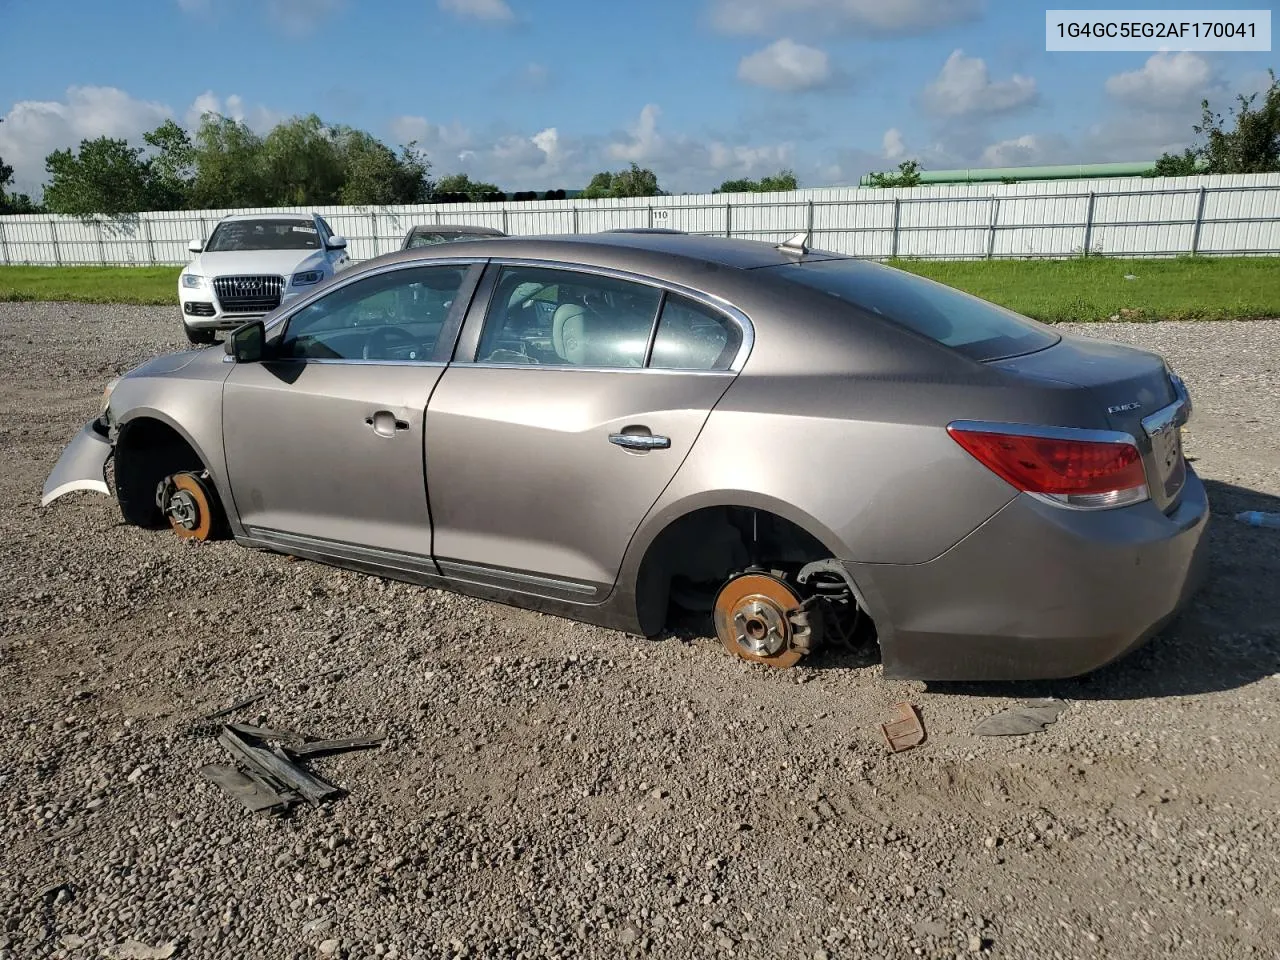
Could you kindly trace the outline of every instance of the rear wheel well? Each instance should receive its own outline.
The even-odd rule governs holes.
[[[205,468],[199,455],[187,440],[170,425],[152,418],[138,418],[123,425],[115,443],[114,466],[116,495],[124,518],[130,524],[150,528],[166,527],[166,520],[155,502],[157,486],[164,478],[180,471],[202,472]]]
[[[659,633],[666,624],[671,603],[697,614],[710,613],[717,590],[734,574],[753,566],[795,575],[808,563],[830,559],[833,554],[820,540],[790,520],[766,510],[726,505],[698,509],[672,522],[652,541],[639,567],[636,589],[637,614],[642,632],[649,636]]]

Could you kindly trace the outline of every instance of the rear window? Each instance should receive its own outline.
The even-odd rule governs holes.
[[[1037,323],[1004,308],[942,284],[902,271],[869,262],[843,259],[777,266],[771,270],[791,281],[826,294],[930,338],[976,361],[991,361],[1030,353],[1052,346],[1062,338]]]

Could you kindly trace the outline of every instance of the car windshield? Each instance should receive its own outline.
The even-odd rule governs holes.
[[[789,280],[847,302],[856,307],[931,338],[972,359],[983,362],[1023,355],[1052,346],[1062,338],[1038,323],[1002,307],[931,280],[877,264],[848,259],[841,259],[782,265],[771,269]]]
[[[205,249],[209,252],[318,249],[322,246],[315,224],[311,219],[263,219],[259,220],[238,220],[221,223],[214,231]]]
[[[410,236],[409,248],[423,247],[440,243],[464,240],[476,240],[487,235],[456,231],[445,231],[423,232],[416,231]]]

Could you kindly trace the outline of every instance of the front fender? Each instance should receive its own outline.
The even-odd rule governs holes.
[[[42,508],[70,492],[85,490],[110,496],[111,492],[105,478],[105,467],[114,450],[110,438],[98,427],[98,421],[94,420],[85,425],[77,435],[64,449],[57,463],[44,484],[41,500]]]

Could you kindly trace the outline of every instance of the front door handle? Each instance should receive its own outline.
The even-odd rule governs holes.
[[[671,445],[670,438],[664,436],[648,434],[632,434],[619,433],[610,435],[609,442],[629,450],[644,451],[656,449],[668,449]]]
[[[397,431],[406,431],[410,428],[408,422],[399,419],[390,411],[382,410],[365,419],[366,425],[370,426],[377,435],[384,437],[393,437]]]

